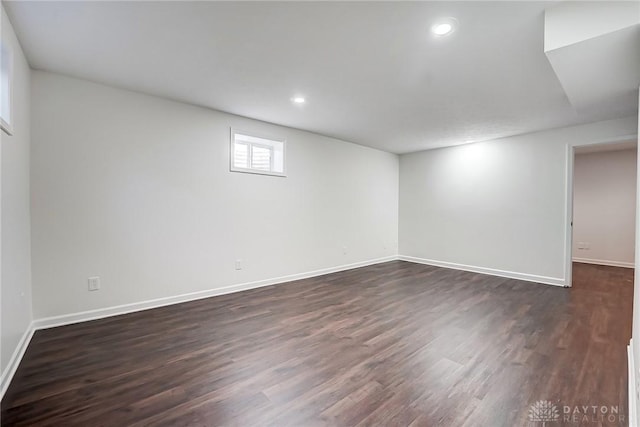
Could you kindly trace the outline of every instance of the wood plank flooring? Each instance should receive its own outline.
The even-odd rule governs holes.
[[[527,419],[530,404],[545,399],[559,406],[592,405],[617,406],[622,416],[615,420],[547,422],[546,426],[626,426],[627,400],[626,346],[631,335],[633,269],[575,264],[573,289],[569,289],[396,261],[286,284],[36,332],[2,404],[2,425],[73,426],[454,426],[542,426]]]

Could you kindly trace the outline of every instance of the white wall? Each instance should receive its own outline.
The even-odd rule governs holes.
[[[637,134],[637,118],[629,117],[584,125],[534,133],[491,141],[402,155],[400,159],[400,254],[418,261],[475,270],[556,284],[565,284],[566,202],[568,152],[567,144],[578,145],[604,141]]]
[[[632,338],[633,340],[632,355],[635,366],[634,376],[630,376],[630,382],[635,378],[635,384],[631,385],[630,390],[635,391],[635,396],[630,396],[630,403],[635,399],[636,407],[636,412],[640,405],[640,269],[636,268],[634,272],[634,292],[633,315],[633,325]],[[640,196],[636,195],[636,230],[640,230]],[[640,240],[638,237],[640,233],[636,233],[635,264],[640,266]],[[638,102],[639,106],[638,121],[638,126],[640,129],[640,87],[639,89],[639,97]],[[640,174],[638,174],[636,190],[640,192]],[[638,161],[640,164],[640,150],[638,150]],[[638,145],[640,148],[640,132],[638,138]],[[636,419],[636,423],[639,421]]]
[[[630,26],[640,23],[640,5],[633,1],[591,1],[589,2],[560,2],[545,10],[544,41],[544,47],[545,51],[557,49],[589,39],[617,31]]]
[[[4,379],[8,369],[8,364],[32,320],[31,291],[30,214],[29,152],[30,140],[30,69],[3,7],[2,12],[2,40],[13,50],[13,136],[9,136],[0,130],[1,158],[1,280],[0,284],[1,316],[0,365]]]
[[[575,261],[627,267],[633,267],[635,260],[635,241],[636,175],[637,149],[615,151],[576,154],[574,166],[573,249],[573,257]]]
[[[397,255],[398,205],[398,156],[314,134],[35,70],[32,76],[32,209],[34,310],[36,319],[206,290]],[[230,127],[287,139],[287,178],[229,172],[229,139]],[[87,277],[96,275],[102,278],[102,290],[88,293]],[[244,270],[234,270],[234,259],[244,259]]]

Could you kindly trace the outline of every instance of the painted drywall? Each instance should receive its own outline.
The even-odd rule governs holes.
[[[32,209],[34,310],[36,319],[150,300],[323,269],[397,254],[398,206],[398,156],[381,151],[309,133],[45,72],[32,72]],[[229,172],[230,128],[286,139],[287,178]],[[100,275],[102,290],[89,292],[86,278]],[[242,270],[235,270],[236,259],[242,259]]]
[[[640,23],[640,5],[633,1],[591,1],[589,2],[562,2],[546,9],[545,14],[544,49],[547,51],[564,47],[620,30]]]
[[[2,42],[7,44],[13,52],[13,121],[13,136],[0,131],[1,157],[1,275],[0,289],[1,309],[1,337],[0,364],[4,378],[8,364],[32,322],[31,283],[30,181],[30,69],[15,34],[3,8],[2,11]]]
[[[576,154],[574,163],[573,248],[573,259],[577,261],[608,265],[633,267],[635,260],[635,230],[637,149],[601,152],[583,154]]]
[[[637,417],[637,411],[640,406],[640,270],[636,268],[634,274],[634,293],[632,343],[633,345],[631,351],[635,368],[634,375],[629,378],[634,382],[631,388],[635,393],[630,398],[630,403],[633,399],[636,403],[635,408]],[[636,230],[640,230],[640,195],[636,195]],[[638,237],[640,233],[636,233],[635,261],[636,265],[640,265],[640,240]],[[638,101],[639,106],[638,121],[638,126],[640,129],[640,87]],[[640,174],[638,174],[637,190],[640,190]],[[640,150],[638,150],[638,161],[640,164]],[[640,132],[637,139],[640,147]]]
[[[565,283],[565,261],[568,153],[567,144],[579,145],[610,140],[637,134],[637,117],[628,117],[583,125],[528,134],[484,142],[402,155],[400,159],[400,255],[443,265],[452,264],[461,267],[526,278],[558,284]]]

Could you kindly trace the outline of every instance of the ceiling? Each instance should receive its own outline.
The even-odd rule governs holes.
[[[596,2],[587,3],[564,2],[547,10],[545,14],[545,52],[572,105],[579,114],[587,113],[599,110],[612,113],[617,110],[623,113],[634,110],[638,104],[638,88],[640,84],[640,1],[626,2]]]
[[[574,154],[586,154],[603,152],[607,152],[629,150],[637,149],[638,143],[635,139],[630,141],[616,142],[612,143],[594,144],[579,146],[574,147]]]
[[[578,113],[573,109],[543,50],[544,9],[558,2],[165,2],[27,2],[3,1],[32,68],[64,74],[314,132],[397,153],[485,140],[545,129],[636,114],[638,104],[620,109],[595,108]],[[441,17],[455,17],[460,25],[453,34],[438,39],[429,32],[431,25]],[[291,103],[291,96],[302,95],[308,101],[302,106]]]

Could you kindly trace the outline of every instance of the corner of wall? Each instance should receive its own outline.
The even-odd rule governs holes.
[[[12,136],[0,131],[0,226],[2,230],[0,241],[0,289],[1,297],[0,342],[0,397],[4,394],[27,347],[33,333],[33,305],[31,279],[31,213],[30,208],[31,118],[31,70],[3,5],[1,9],[2,31],[2,41],[12,51],[13,63],[11,78],[11,114]]]

